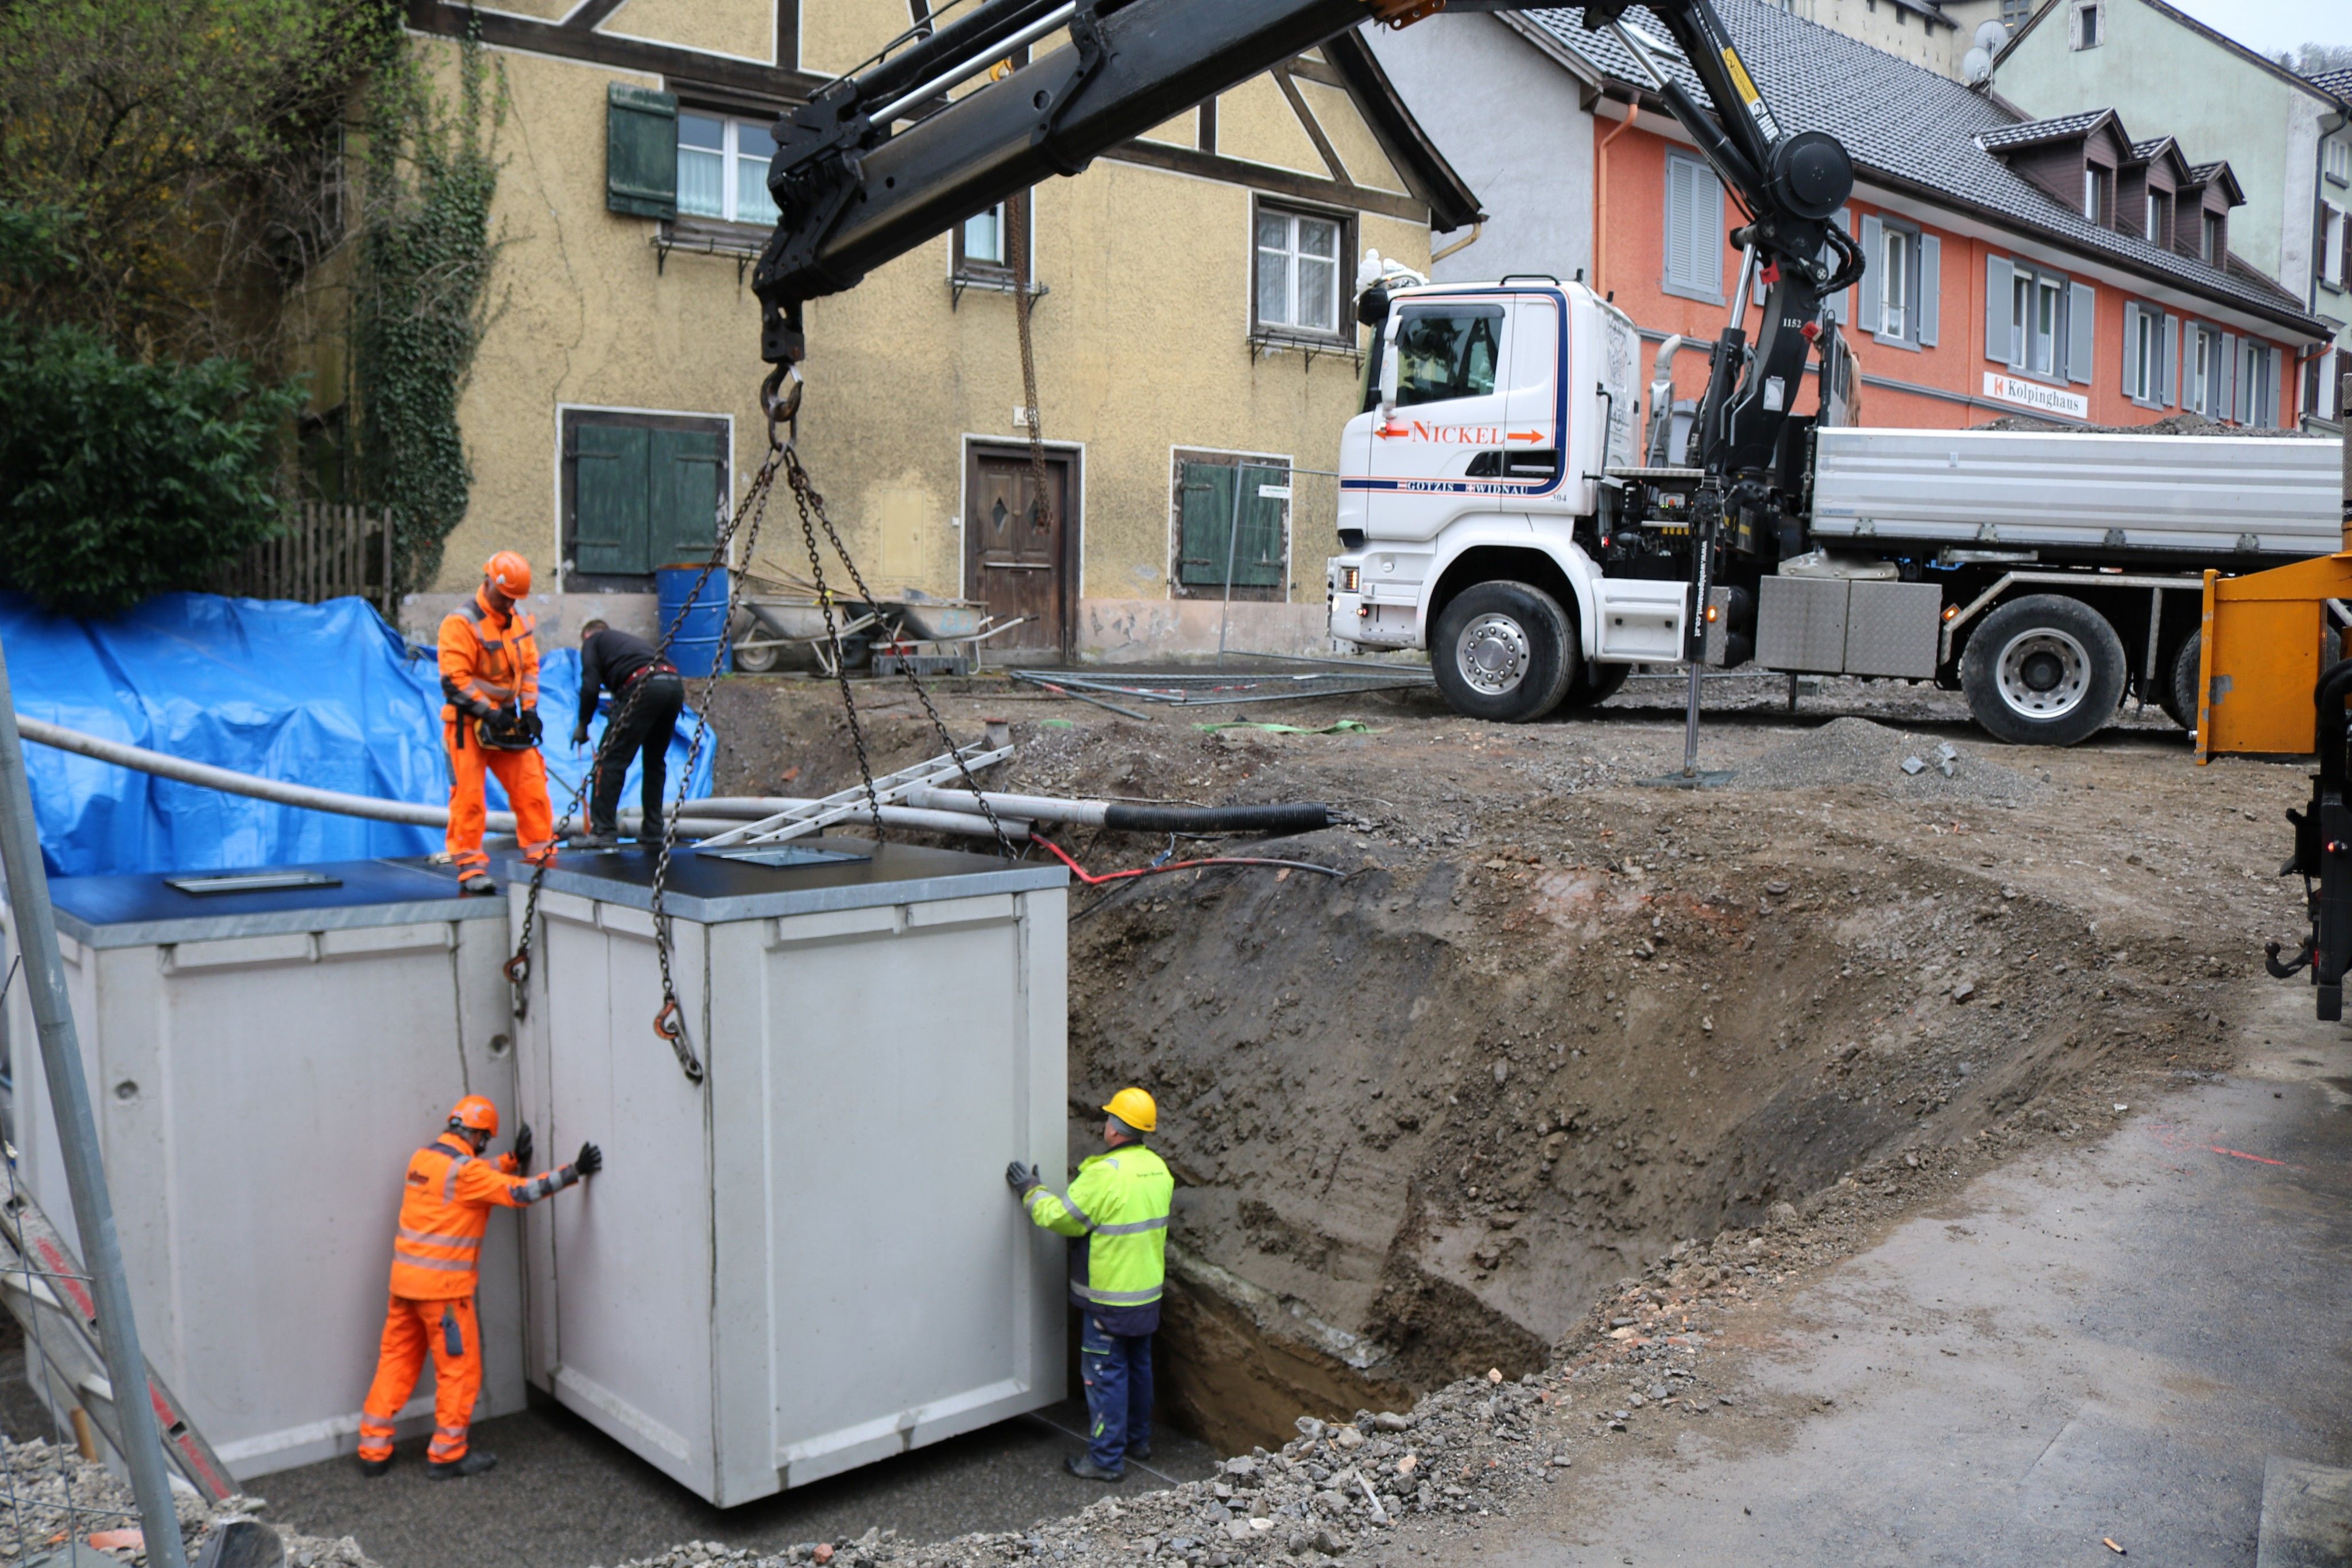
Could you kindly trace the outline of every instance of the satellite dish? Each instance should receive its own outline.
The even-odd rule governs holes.
[[[1988,19],[1976,30],[1975,42],[1977,47],[1990,53],[1998,52],[2010,39],[2008,28],[1999,19]]]
[[[1965,78],[1971,84],[1982,83],[1991,75],[1992,57],[1985,48],[1979,47],[1967,51],[1962,63]]]

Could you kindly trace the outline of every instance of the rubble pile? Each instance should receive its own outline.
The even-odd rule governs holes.
[[[82,1460],[75,1448],[38,1439],[17,1443],[0,1436],[0,1565],[32,1564],[54,1554],[64,1563],[71,1542],[100,1536],[99,1547],[123,1563],[144,1563],[148,1557],[137,1540],[139,1522],[136,1501],[129,1485],[100,1464]],[[187,1563],[198,1562],[206,1536],[233,1521],[254,1519],[267,1505],[262,1500],[239,1495],[211,1506],[192,1492],[174,1489],[174,1501]],[[352,1536],[331,1541],[278,1530],[289,1568],[378,1568]],[[129,1543],[107,1547],[109,1532],[128,1532]]]
[[[1424,1546],[1510,1513],[1536,1490],[1571,1479],[1579,1450],[1644,1427],[1711,1418],[1738,1406],[1737,1395],[1712,1383],[1706,1352],[1721,1313],[1779,1277],[1774,1267],[1800,1223],[1796,1208],[1780,1204],[1768,1228],[1679,1242],[1639,1277],[1623,1280],[1562,1343],[1548,1368],[1508,1381],[1498,1369],[1431,1392],[1406,1413],[1360,1411],[1347,1423],[1299,1416],[1295,1440],[1226,1459],[1213,1478],[1131,1498],[1104,1499],[1076,1513],[1021,1531],[973,1534],[923,1546],[901,1545],[893,1532],[872,1529],[859,1538],[801,1543],[775,1556],[698,1541],[623,1568],[777,1568],[813,1563],[824,1568],[992,1568],[1011,1563],[1161,1561],[1201,1568],[1316,1564],[1344,1557],[1386,1532],[1409,1525]]]

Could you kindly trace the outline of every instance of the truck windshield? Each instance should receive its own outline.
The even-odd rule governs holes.
[[[1503,315],[1502,307],[1486,305],[1407,307],[1402,312],[1396,336],[1399,366],[1398,405],[1404,406],[1488,394],[1495,391]]]

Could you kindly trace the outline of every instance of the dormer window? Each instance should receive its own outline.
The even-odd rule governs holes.
[[[2210,211],[2202,212],[2200,247],[2200,259],[2215,267],[2221,267],[2225,255],[2224,221],[2222,214]]]
[[[2151,245],[2163,246],[2168,244],[2171,226],[2172,196],[2168,193],[2150,188],[2146,196],[2145,236]]]
[[[2085,216],[2093,223],[2105,225],[2111,221],[2113,213],[2114,171],[2096,164],[2087,164],[2084,170],[2084,208]]]

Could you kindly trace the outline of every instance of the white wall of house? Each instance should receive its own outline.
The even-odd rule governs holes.
[[[1439,281],[1478,281],[1515,272],[1545,273],[1567,280],[1592,266],[1592,120],[1582,106],[1580,83],[1523,37],[1490,15],[1440,13],[1401,31],[1368,27],[1365,34],[1378,58],[1426,133],[1479,197],[1489,216],[1476,242],[1433,267]],[[1465,236],[1439,235],[1435,248]]]

